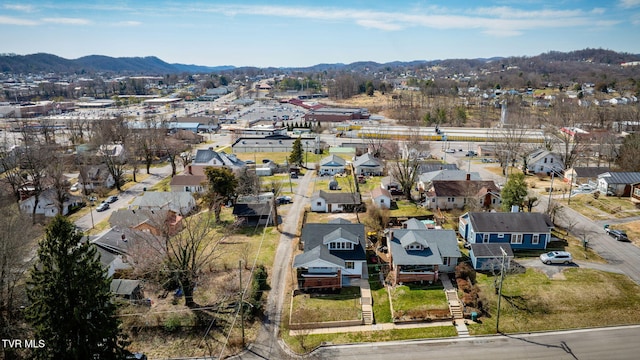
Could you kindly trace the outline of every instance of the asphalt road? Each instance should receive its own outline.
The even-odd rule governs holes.
[[[442,359],[466,359],[483,360],[506,359],[553,359],[562,360],[637,359],[640,351],[640,325],[631,326],[529,334],[502,335],[478,337],[363,344],[322,347],[307,358],[353,360],[357,359],[376,360],[401,359],[405,360]]]
[[[297,358],[285,351],[286,346],[281,346],[279,337],[279,333],[282,310],[285,297],[285,290],[287,281],[285,277],[289,272],[292,253],[292,242],[298,233],[298,224],[305,206],[310,202],[307,195],[314,171],[308,171],[299,181],[296,193],[293,197],[293,202],[287,216],[283,217],[283,222],[280,226],[282,233],[275,257],[272,272],[270,278],[271,290],[268,295],[265,313],[256,341],[248,347],[248,350],[232,358],[237,359],[278,359]]]

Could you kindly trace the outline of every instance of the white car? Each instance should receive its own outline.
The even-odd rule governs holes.
[[[572,257],[570,253],[565,251],[550,251],[552,252],[545,253],[540,255],[540,260],[544,263],[548,265],[553,264],[563,264],[567,265],[573,262]]]
[[[456,152],[455,149],[447,149],[446,148],[445,153],[454,153]]]

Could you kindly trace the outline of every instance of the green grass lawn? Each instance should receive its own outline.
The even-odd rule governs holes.
[[[544,274],[529,268],[524,274],[506,275],[503,286],[503,297],[501,306],[500,331],[509,333],[518,332],[541,331],[629,324],[636,324],[640,322],[640,287],[624,275],[604,272],[588,269],[565,269],[563,280],[551,280]],[[473,324],[469,326],[470,332],[474,335],[495,333],[497,297],[494,292],[493,284],[494,278],[478,273],[477,278],[481,291],[480,296],[488,307],[491,317],[481,317],[482,324]]]
[[[403,285],[401,286],[397,286],[392,290],[391,295],[393,306],[395,311],[413,311],[443,309],[448,309],[448,303],[445,294],[441,285],[424,286],[414,285],[409,286]]]
[[[390,210],[390,216],[395,217],[410,217],[427,215],[433,215],[433,212],[431,210],[421,207],[416,206],[416,204],[411,202],[407,200],[398,200],[396,203],[398,207],[397,209]]]
[[[339,294],[301,294],[293,297],[293,309],[291,317],[294,323],[322,322],[352,320],[356,320],[361,319],[360,290],[359,287],[346,287],[341,289]]]
[[[299,337],[294,337],[289,335],[286,328],[282,333],[282,339],[289,345],[294,352],[301,353],[307,352],[317,347],[323,343],[340,344],[345,344],[369,342],[397,341],[414,339],[456,337],[457,333],[454,326],[439,326],[431,327],[377,331],[324,334],[315,335],[306,335]],[[300,345],[303,343],[304,347]]]
[[[392,322],[392,316],[389,301],[388,294],[386,288],[381,285],[377,275],[372,275],[369,280],[373,302],[373,308],[375,323],[379,324],[382,323],[388,323]]]
[[[592,194],[579,194],[571,197],[571,202],[569,206],[583,215],[592,219],[597,220],[610,219],[612,216],[618,218],[623,218],[636,216],[640,216],[640,209],[636,208],[634,204],[627,198],[619,198],[600,195],[596,200]],[[568,204],[569,200],[567,196],[567,199],[560,200],[563,204]]]

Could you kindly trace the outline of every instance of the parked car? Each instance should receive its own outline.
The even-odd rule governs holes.
[[[108,203],[104,202],[100,204],[99,204],[97,208],[96,209],[97,212],[101,212],[106,210],[110,207]]]
[[[298,174],[295,172],[291,172],[290,174],[290,178],[292,179],[296,179],[298,178]]]
[[[619,241],[629,241],[629,239],[625,231],[620,230],[616,230],[608,228],[605,229],[605,230],[610,236]]]
[[[79,190],[79,183],[76,183],[70,187],[70,191],[73,191],[74,192]]]
[[[254,164],[256,163],[252,160],[247,160],[243,162],[245,162],[245,164]]]
[[[292,198],[289,196],[280,196],[276,198],[276,203],[279,204],[288,204],[292,202]]]
[[[477,153],[474,151],[469,151],[464,155],[467,157],[473,157],[477,156]]]
[[[106,203],[113,203],[117,201],[118,199],[118,197],[116,196],[110,196],[106,199]]]
[[[456,152],[455,149],[447,149],[446,148],[445,153],[454,153]]]
[[[569,264],[573,262],[572,257],[570,253],[565,251],[554,251],[546,253],[540,255],[540,260],[547,265],[552,264]]]

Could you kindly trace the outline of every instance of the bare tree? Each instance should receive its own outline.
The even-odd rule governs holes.
[[[405,148],[404,154],[398,154],[395,160],[387,162],[390,168],[390,173],[394,180],[398,182],[402,188],[403,193],[407,200],[412,200],[411,191],[418,175],[418,171],[419,163],[414,153],[410,152]]]
[[[23,279],[23,275],[29,266],[29,252],[31,247],[26,245],[37,236],[38,228],[31,225],[29,217],[21,213],[16,204],[12,204],[0,207],[0,337],[5,338],[17,338],[15,331],[20,327],[16,325],[16,320],[20,318],[16,304],[17,297],[16,288]]]
[[[26,180],[24,190],[28,189],[30,194],[34,199],[32,211],[32,221],[34,225],[36,221],[36,212],[40,201],[40,197],[47,188],[47,174],[46,169],[51,160],[51,156],[56,148],[52,145],[42,144],[36,135],[31,133],[23,127],[22,135],[24,147],[20,159],[20,167],[23,168],[24,173],[23,175]]]
[[[116,188],[120,191],[124,182],[125,166],[127,159],[126,151],[130,135],[129,127],[124,118],[120,116],[113,119],[105,119],[95,122],[93,130],[93,143],[99,149],[99,153],[107,167],[110,173],[114,179]],[[122,153],[118,154],[114,153],[113,149],[117,149],[120,147]]]

